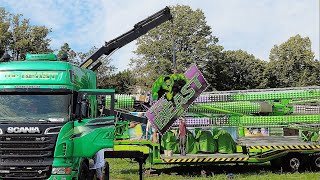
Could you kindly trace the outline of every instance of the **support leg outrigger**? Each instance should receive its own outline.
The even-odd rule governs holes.
[[[139,158],[138,162],[139,164],[139,179],[142,180],[143,178],[143,165],[144,161],[143,158]]]
[[[135,159],[139,164],[139,179],[142,180],[143,178],[143,164],[145,163],[144,158],[144,156],[142,152],[138,151],[106,151],[104,155],[106,159],[107,158],[126,158]]]

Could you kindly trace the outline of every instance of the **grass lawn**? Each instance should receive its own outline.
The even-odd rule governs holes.
[[[227,179],[227,175],[233,174],[234,178],[233,179],[263,180],[306,180],[320,180],[320,172],[307,172],[307,171],[299,173],[283,173],[279,170],[272,169],[269,164],[257,165],[254,164],[246,166],[241,165],[237,166],[233,165],[224,165],[206,166],[202,167],[198,166],[190,166],[168,165],[157,165],[152,167],[159,175],[154,174],[149,176],[144,175],[144,179],[151,180],[181,180],[186,179],[209,180],[207,179],[223,180]],[[134,180],[139,179],[139,166],[137,162],[132,162],[128,159],[108,159],[110,167],[110,175],[111,179],[128,180]],[[205,170],[206,176],[201,174],[201,170]],[[144,168],[148,169],[151,167],[147,164]]]

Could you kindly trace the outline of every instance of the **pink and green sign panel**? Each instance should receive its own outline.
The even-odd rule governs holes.
[[[160,134],[164,135],[171,126],[179,116],[181,116],[184,112],[203,91],[207,88],[208,84],[203,75],[195,65],[192,65],[184,74],[187,80],[183,86],[177,92],[173,92],[173,97],[170,101],[163,95],[159,100],[154,103],[146,113],[148,119],[158,131]]]

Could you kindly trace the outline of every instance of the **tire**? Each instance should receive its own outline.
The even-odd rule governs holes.
[[[313,156],[309,159],[311,159],[311,169],[314,171],[320,171],[320,156]]]
[[[107,162],[105,162],[104,175],[103,179],[105,180],[109,180],[110,178],[110,170],[109,163]]]
[[[89,169],[88,180],[94,180],[96,171],[94,170],[96,169]]]
[[[282,165],[283,167],[284,162],[282,161],[284,161],[283,157],[278,157],[278,158],[271,160],[270,163],[272,168],[277,169],[275,170],[281,169]]]
[[[290,172],[296,172],[302,169],[303,165],[301,156],[303,155],[297,154],[291,154],[293,155],[289,155],[285,158],[284,167],[285,165],[285,170],[289,171]]]
[[[84,161],[82,161],[80,165],[78,177],[78,180],[90,180],[89,177],[89,169],[88,164]]]

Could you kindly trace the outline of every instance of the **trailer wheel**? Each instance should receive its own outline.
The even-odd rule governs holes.
[[[295,155],[290,155],[285,158],[285,165],[284,163],[286,170],[293,172],[296,172],[300,170],[302,166],[302,161],[300,157],[299,158],[299,154],[293,154]]]
[[[312,162],[311,166],[312,170],[319,171],[320,169],[320,156],[315,156],[311,158],[311,162]]]
[[[89,169],[88,164],[84,161],[82,161],[80,165],[78,177],[78,180],[85,180],[89,179]]]
[[[284,162],[282,161],[284,161],[283,157],[279,157],[275,159],[272,159],[270,162],[270,163],[272,167],[272,168],[279,169],[283,166]]]

